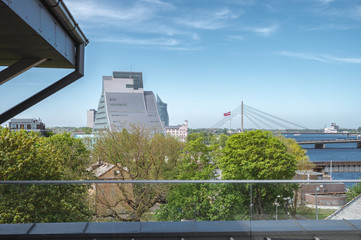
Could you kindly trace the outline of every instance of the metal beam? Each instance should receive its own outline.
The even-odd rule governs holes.
[[[53,94],[72,83],[80,78],[84,76],[84,43],[76,46],[76,60],[75,71],[61,79],[39,92],[8,110],[0,115],[0,124],[3,123],[13,117],[43,100]]]
[[[19,61],[3,70],[0,73],[0,85],[1,85],[8,81],[33,67],[34,67],[42,63],[48,59],[34,58],[24,58]]]

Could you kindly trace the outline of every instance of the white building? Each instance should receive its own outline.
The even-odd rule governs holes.
[[[113,76],[103,76],[103,87],[95,119],[93,130],[95,131],[105,129],[121,129],[131,124],[139,124],[158,133],[164,134],[164,129],[158,113],[155,96],[152,91],[144,91],[143,86],[142,72],[113,72]]]
[[[45,124],[39,119],[11,119],[9,123],[9,127],[10,131],[18,131],[23,129],[27,131],[32,131],[39,132],[43,134],[45,130]]]
[[[93,128],[94,124],[97,111],[95,109],[91,109],[87,111],[87,127],[92,128]]]
[[[167,134],[169,134],[179,139],[180,141],[185,142],[186,142],[186,140],[188,132],[188,122],[189,121],[185,120],[184,124],[175,126],[169,126],[165,128]]]

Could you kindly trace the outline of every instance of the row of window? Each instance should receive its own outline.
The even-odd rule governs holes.
[[[11,129],[32,129],[31,124],[13,124],[12,126],[11,124]],[[43,129],[41,124],[37,124],[36,127],[36,129]]]
[[[111,103],[110,106],[127,106],[127,104],[121,104]]]

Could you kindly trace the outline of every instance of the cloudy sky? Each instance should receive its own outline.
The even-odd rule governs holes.
[[[345,128],[356,128],[361,126],[361,80],[361,1],[327,0],[219,0],[175,0],[171,1],[159,0],[66,0],[66,4],[90,41],[86,49],[85,77],[16,117],[39,117],[49,126],[86,126],[86,111],[91,108],[97,108],[101,90],[102,75],[111,75],[113,71],[143,71],[144,88],[157,94],[167,103],[171,124],[179,124],[187,119],[191,128],[209,127],[224,117],[223,113],[234,109],[243,101],[250,106],[310,128],[321,128],[334,122]],[[0,87],[0,111],[4,111],[18,102],[69,73],[69,70],[50,69],[33,69]],[[246,120],[245,127],[253,127],[252,123]],[[16,90],[19,94],[7,94]]]

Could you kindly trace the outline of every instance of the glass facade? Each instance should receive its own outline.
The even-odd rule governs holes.
[[[165,103],[161,100],[159,96],[157,94],[157,106],[159,115],[161,120],[164,124],[165,127],[169,126],[169,116],[167,110],[167,103]]]

